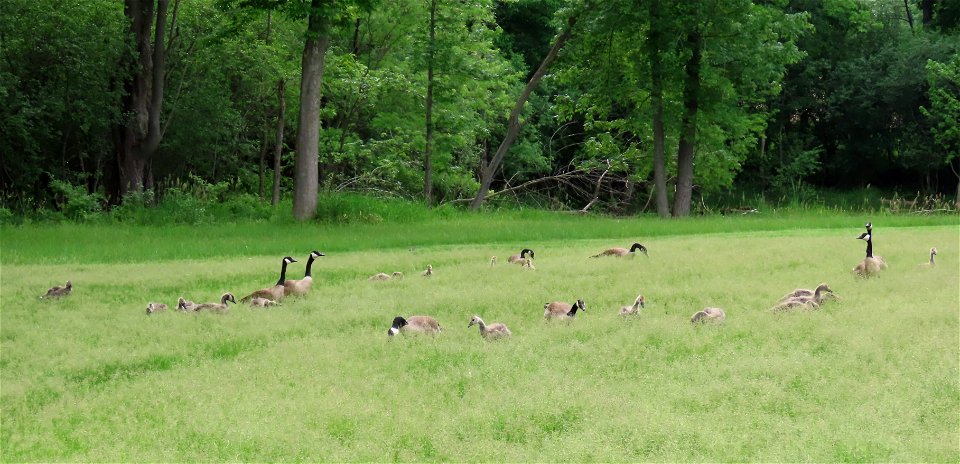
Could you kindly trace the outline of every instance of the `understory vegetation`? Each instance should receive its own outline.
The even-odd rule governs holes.
[[[789,211],[672,221],[592,217],[524,210],[467,215],[402,214],[408,221],[390,219],[390,207],[369,210],[385,220],[347,223],[241,222],[159,226],[113,223],[3,226],[0,350],[0,461],[45,461],[731,461],[959,461],[960,355],[960,233],[956,216]],[[198,302],[216,301],[227,290],[239,296],[274,283],[282,256],[296,257],[287,278],[300,278],[310,250],[327,253],[314,264],[312,293],[267,310],[232,305],[228,314],[144,313],[148,302],[174,303],[180,295]],[[784,292],[825,282],[842,298],[816,311],[775,314],[768,310]],[[891,265],[879,278],[858,281],[849,271],[864,255],[864,243],[855,239],[868,219],[874,223],[874,249]],[[393,316],[434,316],[444,329],[438,337],[386,337]],[[543,322],[544,302],[585,300],[587,310],[568,323]],[[510,326],[513,338],[489,344],[468,323],[473,314]],[[649,247],[649,257],[589,259],[600,250],[638,241]],[[690,325],[689,316],[708,305],[724,308],[728,318],[723,324]],[[505,263],[506,257],[526,247],[536,250],[536,271]],[[74,294],[57,301],[40,301],[38,295],[70,278]],[[638,317],[623,320],[616,313],[642,292],[648,304]],[[369,282],[370,274],[403,271],[402,281]],[[933,245],[940,251],[935,269],[920,269]],[[436,271],[430,279],[418,275],[429,263]]]

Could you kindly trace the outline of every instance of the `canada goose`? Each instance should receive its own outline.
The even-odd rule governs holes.
[[[512,334],[505,324],[501,323],[492,323],[488,325],[478,316],[474,315],[471,319],[468,325],[468,329],[474,325],[478,325],[481,336],[486,339],[490,340],[508,337]]]
[[[497,261],[497,257],[494,255],[493,257],[492,255],[490,262],[490,266],[493,267],[496,265]]]
[[[192,301],[186,300],[182,297],[178,297],[178,302],[177,309],[185,312],[194,311],[196,310],[197,304]]]
[[[578,299],[574,305],[560,301],[545,303],[544,308],[544,318],[548,319],[567,319],[575,317],[578,310],[582,311],[586,310],[584,301],[582,299]]]
[[[391,327],[388,331],[388,336],[393,336],[400,332],[407,333],[414,333],[434,335],[441,332],[441,328],[438,322],[430,316],[412,316],[407,319],[397,315],[394,319]]]
[[[299,280],[286,280],[283,282],[284,292],[284,296],[301,296],[307,294],[310,289],[312,282],[311,268],[314,261],[317,257],[325,256],[324,254],[318,251],[312,251],[309,256],[306,266],[304,278]]]
[[[422,276],[426,277],[430,277],[433,276],[433,270],[432,265],[427,265],[426,269],[422,274]]]
[[[157,312],[166,311],[167,309],[167,305],[162,303],[148,303],[146,310],[146,314],[149,315]]]
[[[919,264],[918,267],[930,268],[934,268],[936,266],[935,259],[936,254],[937,256],[937,251],[936,247],[934,247],[930,249],[930,255],[929,262]]]
[[[512,255],[508,257],[508,263],[522,264],[525,262],[523,261],[527,256],[528,253],[530,258],[534,258],[535,254],[533,250],[529,249],[523,249],[519,255]]]
[[[880,269],[885,269],[888,267],[885,259],[881,256],[874,254],[874,259],[878,261],[880,265]],[[872,229],[872,222],[868,222],[865,226],[867,233],[870,234],[871,240],[872,244],[872,238],[874,235]]]
[[[262,307],[277,306],[281,304],[273,300],[257,297],[250,300],[249,304],[254,307]]]
[[[536,268],[533,263],[532,259],[528,258],[526,258],[523,264],[523,268],[526,269],[535,270]]]
[[[646,247],[639,243],[634,243],[629,250],[618,247],[610,248],[596,255],[590,256],[593,258],[605,256],[614,256],[618,257],[631,256],[635,256],[635,252],[638,250],[648,257],[648,251]]]
[[[638,315],[641,309],[645,307],[645,298],[641,293],[636,299],[632,306],[625,306],[621,307],[619,314],[621,316]]]
[[[385,281],[393,279],[401,280],[404,276],[402,272],[397,271],[392,274],[378,273],[368,278],[368,280],[373,281]]]
[[[242,298],[241,297],[241,302],[246,302],[251,299],[257,297],[272,299],[272,300],[279,301],[285,296],[285,285],[284,287],[286,269],[288,264],[298,262],[293,258],[288,256],[283,258],[280,278],[274,286],[258,290]]]
[[[42,299],[54,299],[70,295],[72,291],[72,282],[68,280],[64,286],[55,286],[47,290],[46,294],[40,297]]]
[[[820,306],[818,302],[812,299],[792,298],[787,300],[779,302],[778,304],[770,310],[776,312],[796,309],[819,309]]]
[[[867,242],[866,257],[853,268],[852,272],[860,277],[869,277],[878,274],[880,270],[884,268],[886,264],[883,264],[873,256],[872,250],[872,240],[870,232],[864,232],[857,239],[865,240]]]
[[[693,314],[691,318],[691,323],[713,322],[717,323],[725,321],[726,315],[723,309],[712,307],[708,307]]]
[[[232,293],[226,292],[228,293],[223,294],[220,300],[220,303],[205,303],[196,305],[195,311],[209,310],[210,312],[217,313],[225,313],[229,310],[227,302],[237,303]]]
[[[835,299],[839,299],[828,286],[826,283],[821,283],[814,290],[799,288],[783,296],[779,301],[780,302],[795,298],[814,298],[818,292],[826,292],[819,296],[823,299],[830,298]]]

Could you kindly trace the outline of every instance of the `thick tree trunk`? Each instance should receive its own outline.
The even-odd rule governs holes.
[[[681,129],[677,160],[678,166],[677,188],[673,211],[674,217],[681,217],[688,216],[690,212],[694,171],[694,162],[700,82],[700,66],[702,47],[700,32],[695,30],[687,34],[687,46],[691,53],[685,66],[685,74],[683,94],[684,106],[684,111],[681,122]]]
[[[285,111],[285,82],[283,78],[278,81],[278,108],[276,140],[273,155],[273,183],[271,204],[275,207],[279,204],[280,197],[281,159],[284,141]]]
[[[653,159],[656,205],[658,215],[664,218],[669,217],[670,212],[666,182],[665,138],[663,102],[663,66],[661,56],[662,33],[659,28],[663,26],[657,15],[660,7],[659,2],[655,1],[650,3],[650,31],[648,37],[648,50],[651,73],[651,101],[653,108],[653,137],[654,155]]]
[[[165,59],[164,41],[169,0],[157,0],[154,11],[154,0],[125,0],[124,12],[130,23],[130,31],[135,41],[136,54],[135,73],[124,82],[125,93],[122,99],[123,113],[130,116],[120,130],[116,149],[118,161],[120,195],[152,187],[152,159],[158,148],[162,137],[160,121],[164,89]],[[154,40],[151,45],[151,36]]]
[[[935,0],[920,0],[920,7],[922,14],[922,23],[924,27],[928,26],[932,22],[934,5]]]
[[[426,142],[424,158],[424,186],[423,190],[425,202],[428,207],[432,205],[432,170],[433,144],[434,129],[432,119],[434,75],[435,42],[436,12],[437,4],[436,0],[432,0],[430,10],[429,41],[428,45],[427,68],[427,83],[425,107],[426,117]]]
[[[302,73],[299,121],[294,177],[293,217],[301,221],[313,218],[316,214],[318,183],[318,151],[320,123],[320,108],[321,86],[324,68],[325,53],[329,45],[329,37],[324,18],[320,17],[321,0],[313,0],[309,17],[309,22],[302,60]]]
[[[494,175],[502,162],[505,155],[518,135],[521,127],[519,120],[519,115],[531,93],[539,84],[543,76],[556,57],[559,51],[571,36],[573,27],[577,21],[577,17],[575,16],[569,19],[566,27],[556,39],[553,45],[535,73],[530,79],[517,101],[509,117],[507,133],[492,159],[481,174],[481,184],[475,197],[470,204],[470,210],[477,210],[482,205],[493,179]]]

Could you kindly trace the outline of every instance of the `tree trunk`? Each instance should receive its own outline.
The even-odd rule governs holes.
[[[266,156],[268,149],[267,147],[269,142],[269,128],[265,123],[262,142],[259,155],[258,172],[258,195],[262,202],[265,198],[265,182],[266,160]]]
[[[281,160],[284,137],[285,115],[285,82],[283,78],[278,81],[278,101],[279,99],[277,122],[276,143],[273,155],[273,178],[272,199],[271,203],[274,208],[278,205],[280,198]]]
[[[904,5],[906,13],[906,18],[909,26],[912,31],[914,27],[913,18],[910,5],[908,0],[904,0]]]
[[[695,30],[687,34],[687,46],[691,54],[685,66],[685,74],[683,94],[684,110],[681,122],[681,129],[677,160],[678,166],[677,188],[673,211],[674,217],[681,217],[688,216],[690,212],[694,171],[694,153],[696,140],[697,118],[700,85],[701,37],[700,32]]]
[[[153,0],[125,0],[124,13],[130,22],[130,31],[135,41],[136,54],[135,73],[124,82],[124,95],[122,99],[123,113],[130,116],[120,129],[116,149],[118,161],[120,194],[143,191],[145,187],[152,187],[152,159],[158,148],[162,137],[160,120],[164,90],[165,58],[164,41],[169,0],[157,0],[155,13]],[[151,24],[155,19],[155,26]],[[154,40],[151,45],[151,36]]]
[[[932,21],[933,16],[934,2],[936,0],[920,0],[920,7],[922,14],[922,23],[924,27],[929,26]]]
[[[428,42],[427,71],[427,86],[425,107],[426,115],[426,143],[424,159],[424,187],[423,191],[426,204],[428,207],[432,205],[432,167],[433,145],[433,134],[434,130],[432,118],[434,75],[435,41],[436,15],[437,1],[432,0],[430,8],[429,43]]]
[[[650,2],[650,31],[648,37],[648,49],[651,73],[651,101],[653,109],[653,134],[654,156],[653,160],[656,206],[658,215],[663,218],[670,217],[670,212],[666,183],[665,138],[663,103],[663,66],[661,56],[661,50],[662,34],[660,30],[662,23],[657,15],[660,8],[659,1]]]
[[[494,175],[502,162],[505,155],[518,135],[521,127],[519,120],[519,115],[531,93],[539,84],[544,74],[556,57],[559,51],[570,37],[574,26],[577,21],[577,16],[570,17],[566,27],[556,39],[553,45],[535,73],[530,79],[517,101],[509,117],[507,133],[492,159],[483,171],[481,177],[481,184],[475,197],[470,205],[470,209],[475,211],[482,205],[491,184]]]
[[[320,108],[321,86],[324,68],[325,53],[330,41],[325,19],[320,13],[321,0],[312,0],[307,33],[302,60],[302,73],[299,121],[294,176],[293,217],[301,221],[313,218],[316,214],[318,182],[318,151],[320,123]]]

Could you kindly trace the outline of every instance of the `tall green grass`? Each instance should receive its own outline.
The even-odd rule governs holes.
[[[848,216],[696,219],[687,221],[621,220],[523,213],[414,222],[327,226],[255,224],[201,228],[72,226],[3,228],[0,312],[0,459],[10,461],[960,461],[960,365],[960,229],[945,218],[874,217],[876,250],[892,265],[879,279],[856,280],[848,272],[863,255],[863,243],[854,239],[866,218]],[[302,277],[303,262],[312,248],[328,253],[314,265],[315,286],[309,296],[266,311],[233,306],[228,314],[143,314],[147,301],[173,303],[180,294],[198,301],[215,301],[224,290],[242,294],[273,283],[284,253],[301,260],[289,272]],[[818,311],[776,315],[767,311],[784,292],[826,281],[843,299]],[[386,337],[394,315],[432,314],[444,328],[439,337]],[[541,313],[545,301],[585,299],[588,310],[569,323],[544,323]],[[510,325],[514,338],[487,344],[468,323],[472,314]],[[649,259],[587,259],[605,247],[627,245],[636,238],[650,248]],[[690,326],[689,315],[705,306],[722,306],[729,316],[723,325]],[[35,298],[47,288],[72,278],[76,293],[62,301],[40,302]],[[536,271],[525,271],[502,261],[523,247],[536,249]],[[640,317],[622,321],[615,313],[642,292],[649,304]],[[402,281],[368,282],[367,276],[380,272],[404,271]],[[932,245],[940,249],[938,268],[918,269]],[[429,263],[437,273],[430,280],[417,275]],[[501,256],[501,265],[489,267],[490,255]]]

